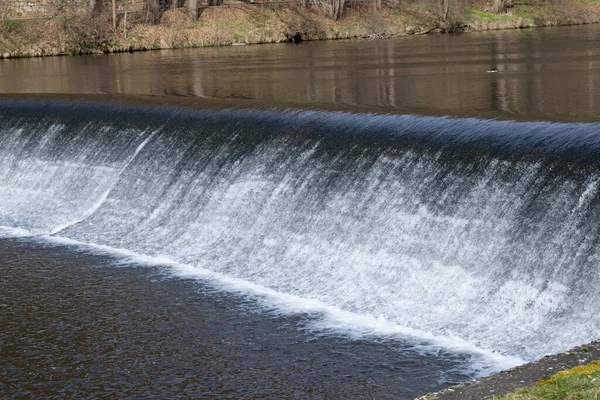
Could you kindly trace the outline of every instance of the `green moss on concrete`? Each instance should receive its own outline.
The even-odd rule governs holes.
[[[588,364],[575,367],[567,370],[561,371],[552,376],[538,380],[535,385],[521,389],[511,394],[492,398],[495,400],[575,400],[584,399],[595,400],[600,399],[600,361],[594,361]]]

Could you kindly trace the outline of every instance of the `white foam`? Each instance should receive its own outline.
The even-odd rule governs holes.
[[[404,338],[427,349],[441,348],[472,353],[476,367],[486,371],[509,366],[597,338],[600,315],[586,305],[598,302],[600,256],[597,251],[598,173],[547,168],[546,162],[513,162],[467,152],[456,158],[447,151],[408,150],[402,147],[362,145],[353,140],[355,131],[365,138],[387,126],[387,132],[431,133],[490,135],[490,140],[530,125],[407,117],[355,116],[343,113],[293,112],[283,115],[291,124],[269,123],[267,115],[235,121],[236,114],[224,110],[216,119],[196,120],[182,131],[176,123],[167,135],[148,135],[150,130],[112,126],[109,122],[91,123],[79,133],[64,127],[31,126],[32,131],[14,130],[3,136],[0,151],[0,224],[28,229],[6,233],[23,236],[54,232],[74,240],[48,239],[78,246],[94,242],[93,251],[118,252],[120,260],[165,264],[174,275],[206,280],[216,287],[258,299],[263,309],[275,313],[307,313],[314,317],[306,328],[323,333],[343,333],[351,337]],[[323,126],[341,135],[335,141],[318,132]]]
[[[0,226],[0,238],[6,239],[7,238],[21,238],[35,236],[35,234],[29,230],[18,228],[2,226]]]
[[[61,224],[50,231],[50,235],[54,235],[62,231],[78,224],[90,217],[92,215],[105,203],[124,171],[128,168],[138,155],[157,133],[160,130],[155,130],[142,141],[130,157],[125,162],[114,176],[110,185],[92,205],[89,209],[84,212],[80,217]]]
[[[317,333],[344,335],[353,339],[386,339],[407,340],[416,348],[424,352],[436,352],[440,350],[471,356],[471,372],[480,375],[496,372],[522,364],[526,361],[516,356],[502,354],[498,351],[481,348],[455,335],[443,336],[397,324],[381,316],[352,312],[325,303],[321,301],[280,292],[258,284],[188,264],[176,262],[166,257],[154,257],[108,246],[86,243],[64,237],[43,235],[34,238],[37,240],[59,245],[66,245],[97,254],[104,254],[118,257],[116,261],[121,265],[136,264],[165,267],[174,277],[198,279],[218,289],[244,296],[248,296],[258,301],[265,312],[277,315],[309,314],[311,317],[305,328]]]

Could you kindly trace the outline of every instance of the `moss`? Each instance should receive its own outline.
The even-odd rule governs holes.
[[[600,360],[597,360],[585,365],[574,367],[574,368],[558,372],[550,378],[541,380],[536,383],[536,385],[549,385],[557,382],[561,378],[579,374],[584,374],[597,372],[600,373]]]
[[[8,19],[1,22],[7,27],[16,27],[24,24],[28,20],[12,20]]]
[[[495,400],[541,400],[550,399],[555,400],[596,399],[600,398],[600,360],[584,365],[578,366],[567,370],[561,371],[552,376],[538,380],[533,386],[521,389],[512,394],[499,397],[494,397]]]

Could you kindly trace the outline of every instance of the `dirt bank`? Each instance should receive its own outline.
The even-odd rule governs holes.
[[[478,0],[473,0],[453,11],[450,22],[441,24],[435,8],[426,7],[417,2],[405,6],[389,7],[376,11],[369,7],[348,8],[340,20],[334,21],[317,10],[288,6],[252,6],[204,9],[196,23],[190,22],[183,11],[175,10],[164,13],[161,24],[127,23],[121,18],[117,27],[113,29],[109,19],[61,18],[21,21],[0,21],[0,58],[102,53],[213,46],[270,43],[298,40],[317,40],[363,38],[382,38],[441,32],[449,30],[470,31],[595,23],[600,22],[600,3],[583,1],[572,4],[555,4],[542,0],[535,0],[510,8],[507,13],[497,15],[485,11],[487,2]]]
[[[596,341],[587,345],[581,346],[566,352],[547,356],[537,361],[487,377],[472,381],[465,384],[451,387],[436,393],[429,394],[418,398],[418,400],[449,400],[453,399],[468,400],[481,400],[511,393],[523,387],[532,385],[537,381],[552,375],[559,371],[568,369],[600,359],[600,341]]]

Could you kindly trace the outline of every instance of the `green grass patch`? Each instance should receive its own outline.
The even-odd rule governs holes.
[[[472,8],[465,8],[465,16],[482,20],[493,22],[505,22],[511,19],[511,15],[501,14],[496,14],[479,10]]]
[[[551,3],[546,0],[529,0],[527,3],[519,5],[513,8],[513,14],[524,19],[533,20],[533,18],[550,19],[555,18],[557,13],[557,8],[551,5]]]
[[[12,19],[0,20],[0,24],[2,24],[8,28],[16,28],[30,24],[39,24],[51,20],[53,21],[64,22],[68,20],[68,17],[62,16],[56,16],[58,17],[46,18],[16,19]]]
[[[6,19],[8,20],[3,20],[2,23],[7,27],[14,27],[22,25],[27,21],[29,20],[14,20]]]
[[[495,400],[600,400],[600,361],[594,361],[586,365],[578,366],[569,370],[561,371],[552,376],[538,380],[535,385],[521,389],[512,394],[492,398]]]
[[[528,5],[522,5],[520,6],[515,8],[514,11],[515,15],[517,15],[524,18],[529,17],[533,17],[546,14],[548,12],[547,7],[540,7]]]

